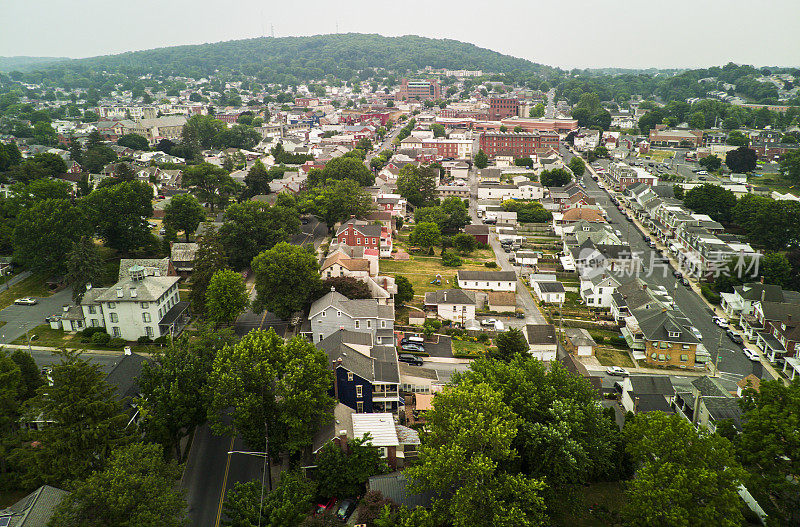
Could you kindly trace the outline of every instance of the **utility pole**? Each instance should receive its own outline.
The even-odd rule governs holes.
[[[720,376],[719,374],[718,365],[722,349],[721,350],[722,343],[723,331],[720,327],[719,337],[717,347],[717,353],[715,361],[714,373],[716,377]]]

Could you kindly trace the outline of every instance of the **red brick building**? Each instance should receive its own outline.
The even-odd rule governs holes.
[[[559,137],[557,133],[551,132],[537,132],[484,132],[480,138],[480,147],[488,156],[493,157],[500,155],[510,155],[516,158],[529,157],[549,148],[558,149],[559,145]]]
[[[339,243],[343,243],[352,247],[363,247],[376,250],[380,250],[381,231],[381,226],[353,219],[351,219],[340,227],[336,234],[336,239]]]
[[[441,98],[438,80],[434,79],[412,79],[404,78],[401,82],[400,88],[395,97],[397,100],[418,99],[416,100],[437,99]]]
[[[499,120],[520,115],[519,114],[519,106],[520,108],[519,100],[515,98],[502,97],[502,98],[490,98],[489,120]]]
[[[474,123],[473,129],[476,131],[489,131],[498,130],[502,125],[509,129],[513,129],[518,126],[522,128],[524,132],[555,132],[561,134],[565,134],[578,129],[578,125],[577,120],[569,119],[522,118],[507,117],[499,121],[478,121]]]

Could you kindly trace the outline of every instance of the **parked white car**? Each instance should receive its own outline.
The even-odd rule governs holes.
[[[760,361],[760,359],[757,353],[747,348],[744,348],[743,350],[746,357],[752,361],[756,362]]]
[[[728,328],[729,325],[727,320],[721,317],[715,316],[713,319],[714,323],[723,329]]]
[[[623,368],[618,366],[612,366],[607,368],[606,372],[608,375],[615,376],[620,376],[625,377],[629,375],[629,372]]]

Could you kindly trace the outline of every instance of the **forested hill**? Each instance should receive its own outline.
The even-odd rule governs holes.
[[[60,62],[68,61],[70,59],[63,57],[43,57],[21,56],[12,56],[10,57],[0,56],[0,71],[11,71],[15,70],[22,71],[36,68],[40,68]]]
[[[348,33],[300,37],[260,38],[196,45],[179,46],[75,60],[45,69],[49,76],[83,76],[92,70],[102,70],[130,75],[159,74],[199,77],[226,69],[256,76],[268,81],[276,76],[289,75],[301,80],[322,78],[329,74],[347,80],[355,76],[357,71],[367,69],[387,69],[400,72],[417,70],[424,67],[477,70],[500,73],[514,73],[522,78],[528,75],[547,75],[556,71],[552,68],[455,40],[426,38],[417,36],[387,37],[375,34]]]

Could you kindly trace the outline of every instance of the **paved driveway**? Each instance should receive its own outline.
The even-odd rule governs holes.
[[[49,297],[36,298],[40,301],[34,306],[11,305],[0,311],[0,321],[7,323],[0,328],[0,343],[9,343],[21,336],[28,330],[45,323],[45,318],[51,315],[59,314],[62,310],[62,306],[66,304],[72,304],[72,288],[69,287]]]

